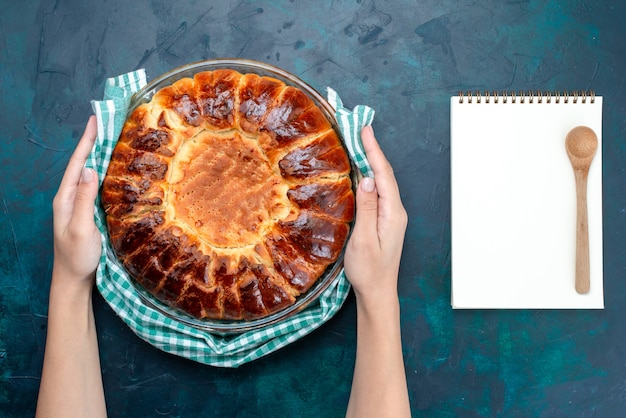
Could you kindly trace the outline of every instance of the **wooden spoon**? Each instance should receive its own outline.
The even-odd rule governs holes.
[[[587,202],[587,181],[588,171],[598,146],[597,137],[593,130],[585,126],[579,126],[574,128],[566,135],[565,146],[574,171],[576,184],[577,206],[576,249],[576,261],[575,284],[576,291],[580,294],[589,293],[590,283],[589,248],[588,225]]]

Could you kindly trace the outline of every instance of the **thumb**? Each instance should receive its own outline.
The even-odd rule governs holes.
[[[75,197],[73,215],[74,221],[79,225],[86,226],[93,222],[94,210],[94,204],[98,190],[98,185],[97,176],[94,170],[89,168],[83,168],[78,186],[77,187]]]
[[[378,202],[378,195],[374,179],[370,177],[366,177],[361,180],[357,189],[356,198],[356,219],[354,229],[354,233],[363,234],[372,239],[378,239],[377,234]]]

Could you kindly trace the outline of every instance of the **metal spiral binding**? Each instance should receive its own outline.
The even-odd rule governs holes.
[[[503,104],[510,103],[518,103],[522,104],[527,103],[531,104],[536,103],[570,103],[578,103],[579,101],[584,104],[588,102],[594,104],[596,95],[594,91],[538,91],[535,92],[531,91],[526,92],[520,91],[516,93],[515,91],[503,91],[499,93],[496,91],[491,92],[487,91],[483,93],[476,91],[458,92],[459,103],[464,103],[465,101],[470,104],[474,102],[480,104],[484,98],[485,104],[489,104],[491,100],[496,104],[501,101]]]

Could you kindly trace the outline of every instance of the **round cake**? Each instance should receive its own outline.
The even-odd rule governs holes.
[[[155,93],[150,101],[135,108],[129,115],[113,153],[102,188],[101,200],[106,213],[111,246],[130,276],[157,299],[198,319],[239,320],[262,318],[294,304],[297,298],[309,290],[339,256],[345,243],[354,214],[354,198],[350,176],[351,166],[343,146],[332,125],[318,106],[301,90],[271,77],[225,69],[200,72],[191,77],[181,79]]]

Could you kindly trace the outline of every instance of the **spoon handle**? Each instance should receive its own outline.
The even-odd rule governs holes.
[[[580,294],[585,294],[589,292],[590,286],[590,273],[589,250],[587,199],[587,171],[583,170],[575,170],[575,175],[577,202],[577,217],[576,240],[576,260],[575,285],[576,291]]]

